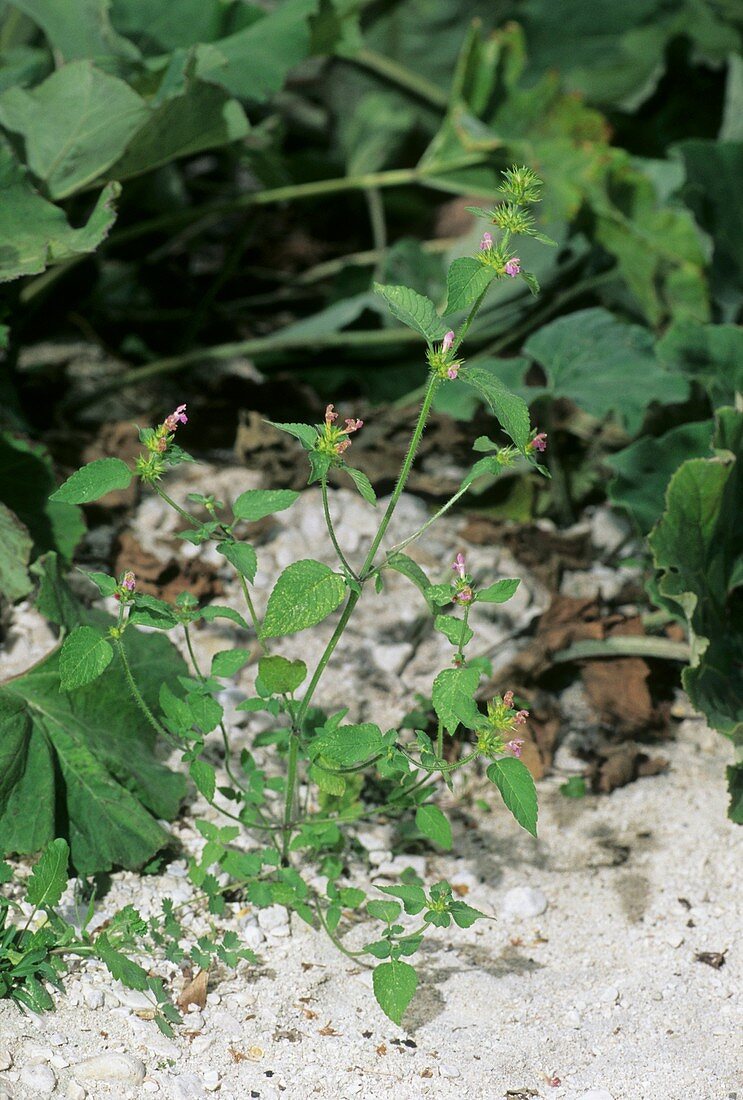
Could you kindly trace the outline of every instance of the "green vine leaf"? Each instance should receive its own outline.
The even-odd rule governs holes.
[[[487,769],[487,776],[498,788],[505,804],[522,827],[535,837],[537,836],[537,827],[538,809],[536,788],[530,770],[517,758],[504,757],[493,762]]]
[[[436,714],[449,734],[454,734],[460,722],[457,711],[472,700],[479,682],[479,670],[467,667],[442,670],[434,680],[432,691],[432,703]]]
[[[50,500],[74,504],[82,504],[96,501],[111,491],[125,489],[131,484],[133,474],[125,462],[117,458],[101,458],[87,464],[74,473],[51,495]]]
[[[504,430],[508,434],[519,449],[523,451],[528,443],[530,434],[530,421],[528,407],[523,399],[512,393],[506,387],[496,376],[479,367],[465,367],[460,372],[460,378],[476,389]]]
[[[418,977],[416,971],[410,964],[396,960],[381,963],[373,970],[373,988],[376,1000],[384,1013],[395,1023],[400,1025],[404,1014],[414,995],[418,984]]]

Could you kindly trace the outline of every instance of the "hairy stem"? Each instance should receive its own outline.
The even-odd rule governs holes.
[[[338,542],[331,516],[329,506],[327,479],[325,475],[321,481],[321,486],[324,515],[329,536],[337,556],[342,567],[347,574],[354,579],[358,581],[358,577],[349,564]]]

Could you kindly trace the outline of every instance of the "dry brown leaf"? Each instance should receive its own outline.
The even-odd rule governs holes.
[[[208,970],[200,969],[196,974],[184,987],[178,998],[178,1006],[182,1011],[187,1012],[189,1005],[193,1004],[197,1005],[199,1009],[203,1009],[206,1004],[206,1000],[208,984]]]

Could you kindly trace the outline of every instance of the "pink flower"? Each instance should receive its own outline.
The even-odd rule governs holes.
[[[122,587],[130,592],[134,590],[136,581],[135,574],[133,571],[126,571],[122,581]]]
[[[524,709],[519,710],[515,717],[515,722],[520,725],[525,724],[525,723],[529,716],[529,711]]]
[[[329,425],[333,423],[337,419],[338,415],[334,410],[334,404],[328,404],[326,408],[325,415],[325,423]]]
[[[547,433],[543,432],[537,434],[531,442],[531,448],[536,451],[543,452],[546,450],[547,444]]]
[[[504,705],[509,709],[513,707],[514,699],[514,694],[512,690],[509,690],[504,693],[503,700]]]
[[[183,404],[176,408],[176,410],[167,417],[163,423],[163,426],[168,433],[175,432],[179,424],[188,424],[188,418],[185,412],[187,405]]]
[[[358,430],[362,427],[364,422],[360,419],[355,419],[347,418],[345,422],[346,424],[345,432],[349,434]]]
[[[449,330],[445,335],[442,342],[442,353],[447,354],[451,349],[455,339],[455,334],[453,330]]]
[[[449,380],[456,380],[458,376],[459,364],[454,364],[448,368],[446,373]]]
[[[488,251],[492,249],[493,245],[493,238],[491,232],[485,232],[483,235],[479,246],[481,251]]]
[[[511,277],[515,277],[520,274],[521,269],[520,266],[520,257],[512,257],[505,265],[505,273]]]
[[[463,553],[458,552],[452,565],[452,570],[456,572],[461,580],[465,580],[465,559]]]
[[[506,743],[505,748],[509,749],[517,757],[521,757],[522,753],[522,749],[521,747],[524,743],[524,739],[517,738]]]
[[[474,594],[472,588],[468,585],[466,585],[458,590],[452,597],[452,602],[458,602],[463,604],[467,604],[473,600]]]

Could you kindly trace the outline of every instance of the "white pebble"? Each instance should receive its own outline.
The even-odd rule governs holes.
[[[269,932],[274,935],[281,934],[285,934],[284,929],[288,929],[288,915],[286,911],[282,906],[276,905],[272,905],[258,911],[258,922],[261,928],[265,932]]]
[[[620,995],[618,989],[614,987],[607,987],[599,993],[599,1000],[603,1003],[613,1004],[618,1001]]]
[[[191,1049],[194,1055],[199,1056],[203,1054],[213,1046],[215,1041],[215,1036],[211,1035],[198,1035],[193,1041],[191,1045]]]
[[[146,1074],[146,1067],[141,1060],[131,1055],[116,1053],[109,1053],[105,1055],[94,1056],[72,1066],[75,1077],[82,1080],[101,1081],[119,1081],[126,1084],[141,1084]]]
[[[159,1086],[155,1080],[149,1080],[144,1082],[142,1086],[142,1090],[151,1093],[155,1093],[159,1092]]]
[[[83,987],[83,999],[87,1007],[92,1010],[96,1010],[104,1006],[105,998],[103,992],[96,988],[87,985]]]
[[[199,1011],[189,1011],[184,1017],[183,1022],[186,1032],[197,1032],[203,1030],[205,1022],[204,1018]]]
[[[460,1076],[460,1072],[457,1068],[447,1064],[443,1063],[439,1066],[439,1075],[446,1078],[457,1078]]]
[[[678,948],[682,946],[685,941],[683,935],[676,933],[670,933],[666,938],[667,944],[673,948]]]
[[[566,1026],[573,1028],[580,1028],[582,1020],[579,1013],[575,1009],[567,1011],[564,1018]]]
[[[542,890],[534,887],[523,886],[510,889],[505,896],[502,907],[502,911],[505,916],[528,918],[536,917],[544,913],[548,906],[548,901]]]
[[[12,1058],[9,1052],[4,1049],[0,1049],[0,1071],[8,1070],[12,1065]]]
[[[172,1091],[173,1100],[204,1100],[205,1094],[200,1078],[194,1074],[182,1074],[172,1080],[173,1092]]]
[[[206,997],[206,1003],[211,1006],[215,1006],[221,1003],[221,995],[215,992],[209,992]]]
[[[48,1065],[39,1064],[24,1066],[20,1073],[20,1082],[29,1089],[31,1096],[47,1096],[53,1093],[57,1084],[57,1079],[52,1069]]]
[[[613,1100],[612,1094],[608,1090],[599,1088],[600,1089],[592,1089],[582,1095],[578,1100]]]
[[[67,1100],[86,1100],[87,1094],[85,1089],[78,1083],[74,1081],[71,1081],[68,1086],[66,1092]]]
[[[214,1070],[208,1070],[203,1075],[203,1082],[204,1088],[211,1092],[216,1091],[220,1085],[220,1075],[218,1071]]]

